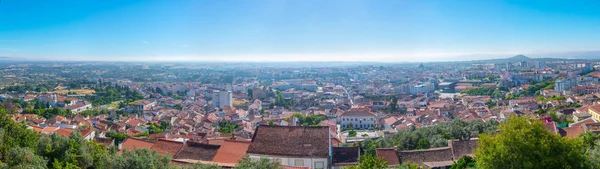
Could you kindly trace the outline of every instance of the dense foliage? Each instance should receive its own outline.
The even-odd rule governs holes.
[[[504,95],[500,89],[493,87],[477,87],[479,88],[474,88],[461,91],[460,93],[473,96],[490,96],[496,98],[504,98]]]
[[[521,95],[524,96],[530,96],[539,95],[540,91],[543,90],[549,89],[553,89],[555,84],[553,79],[549,79],[538,83],[533,84],[526,89],[521,92]]]
[[[258,160],[253,160],[246,156],[241,160],[238,163],[234,168],[237,169],[278,169],[282,167],[279,164],[279,163],[269,160],[265,158],[262,158]]]
[[[361,155],[359,159],[359,164],[360,165],[356,166],[345,167],[345,169],[381,169],[388,168],[387,161],[372,155]]]
[[[240,128],[240,126],[227,121],[222,121],[218,123],[218,131],[225,134],[229,134]]]
[[[64,116],[69,117],[73,115],[70,109],[63,109],[56,107],[52,107],[54,108],[50,108],[32,109],[27,109],[23,111],[23,113],[28,114],[36,114],[43,117],[48,119],[49,118],[55,117],[61,115],[59,116]]]
[[[104,88],[96,88],[95,91],[96,92],[94,96],[88,96],[87,99],[91,101],[94,106],[101,105],[109,104],[116,101],[123,100],[128,103],[131,102],[135,102],[133,101],[144,99],[143,95],[135,90],[128,88],[130,87],[124,86],[112,86],[110,85]]]
[[[497,122],[493,121],[485,122],[480,120],[476,120],[471,122],[466,122],[462,120],[453,120],[446,123],[441,123],[434,126],[417,128],[412,127],[408,130],[402,130],[392,135],[375,140],[367,139],[359,144],[362,150],[360,151],[373,156],[376,148],[385,148],[396,147],[400,150],[410,150],[426,148],[444,147],[448,146],[448,139],[454,139],[467,140],[471,138],[474,138],[483,133],[493,133],[496,129]]]
[[[502,122],[498,128],[500,132],[496,134],[486,134],[480,135],[479,148],[474,152],[477,159],[477,166],[483,168],[541,168],[585,168],[587,164],[584,154],[584,145],[582,139],[570,139],[546,130],[542,121],[533,118],[513,116],[508,121]]]
[[[324,120],[325,120],[325,117],[323,116],[313,115],[305,116],[301,116],[303,115],[299,113],[295,113],[289,118],[294,117],[295,117],[298,119],[298,123],[302,125],[303,126],[319,126],[319,123]],[[287,118],[286,121],[288,121],[291,119]]]
[[[454,162],[450,168],[451,169],[467,169],[476,168],[476,162],[474,158],[470,156],[465,156],[461,158],[458,161]]]

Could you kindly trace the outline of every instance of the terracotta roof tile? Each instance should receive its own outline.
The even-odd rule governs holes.
[[[247,153],[254,154],[287,156],[300,157],[329,157],[329,127],[315,127],[293,126],[258,126],[249,147]]]
[[[396,151],[394,148],[378,148],[377,150],[376,148],[376,153],[377,157],[381,158],[388,162],[388,165],[396,165],[400,164],[397,152]]]
[[[135,138],[128,138],[124,140],[122,144],[122,150],[127,150],[142,149],[147,148],[145,149],[150,149],[155,143]]]
[[[236,163],[240,160],[246,155],[246,151],[247,151],[250,144],[250,142],[243,141],[239,141],[225,140],[221,146],[221,147],[217,152],[213,159],[214,162],[227,163]]]
[[[189,141],[177,152],[178,153],[172,157],[175,159],[190,159],[194,160],[211,161],[221,146],[215,145],[205,144]],[[171,149],[171,150],[175,150],[177,146],[176,144],[172,144]]]
[[[160,139],[149,149],[157,151],[157,153],[164,155],[166,155],[168,154],[172,156],[176,154],[183,146],[183,143],[181,142],[174,141],[162,139]]]
[[[45,128],[41,130],[41,133],[47,134],[52,133],[58,130],[60,128],[58,127],[52,126],[49,126],[45,127]]]
[[[350,109],[350,110],[342,114],[341,116],[376,116],[372,113],[370,113],[368,109]]]
[[[402,164],[408,162],[415,163],[423,166],[423,162],[447,161],[451,161],[453,157],[452,154],[452,149],[449,147],[444,147],[442,148],[435,148],[423,150],[419,150],[399,151],[398,154],[399,160]]]
[[[61,135],[62,136],[69,137],[73,131],[73,129],[60,129],[56,130],[57,134]]]

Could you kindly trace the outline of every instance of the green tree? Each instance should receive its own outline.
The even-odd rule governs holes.
[[[538,119],[516,116],[511,116],[508,121],[502,122],[499,127],[500,133],[491,135],[485,134],[480,135],[479,148],[474,152],[477,159],[477,166],[483,168],[488,168],[492,169],[497,168],[582,168],[586,167],[586,159],[583,152],[584,146],[583,141],[579,139],[571,139],[560,136],[545,129],[543,123]]]
[[[400,165],[398,165],[393,169],[420,169],[420,166],[418,164],[410,163],[404,163]]]
[[[106,137],[110,138],[115,139],[115,144],[118,144],[125,140],[125,139],[129,137],[129,135],[123,133],[113,132],[115,131],[110,131],[106,133]]]
[[[396,112],[398,108],[397,109],[397,104],[398,100],[397,97],[393,96],[395,97],[392,97],[390,105],[390,109],[392,113]]]
[[[357,136],[357,132],[355,130],[351,130],[350,132],[349,130],[348,137],[356,137]]]
[[[109,158],[107,164],[105,168],[116,168],[139,169],[146,169],[150,168],[157,169],[166,169],[170,168],[169,164],[171,160],[171,156],[163,156],[154,151],[147,149],[135,149],[137,150],[125,151],[121,154],[114,155]]]
[[[417,146],[416,149],[426,149],[430,148],[431,145],[430,144],[429,140],[426,138],[422,138],[417,142]]]
[[[253,94],[253,90],[251,89],[247,89],[247,94],[248,98],[252,98]]]
[[[375,156],[369,155],[361,155],[359,159],[359,165],[357,166],[352,166],[344,168],[346,169],[381,169],[388,168],[388,166],[387,161],[384,160]]]
[[[237,169],[277,169],[281,168],[280,164],[278,162],[272,161],[268,159],[264,158],[262,158],[258,160],[253,160],[246,156],[247,157],[242,158],[234,168]]]
[[[463,156],[465,157],[461,157],[458,161],[454,162],[450,168],[451,169],[461,169],[476,168],[476,162],[474,158],[470,156]]]
[[[183,110],[183,106],[179,104],[176,105],[172,108],[179,110]]]
[[[580,135],[579,138],[581,138],[586,146],[588,146],[589,149],[594,149],[596,145],[596,140],[600,138],[600,136],[594,133],[590,132],[585,132]]]
[[[8,152],[8,156],[6,157],[6,161],[7,165],[9,168],[20,169],[41,169],[46,168],[47,161],[44,158],[37,155],[35,153],[31,148],[27,148],[15,147]]]
[[[269,120],[268,125],[270,126],[274,126],[274,121],[273,120]]]
[[[6,110],[0,107],[0,161],[5,161],[8,156],[9,150],[15,147],[29,148],[34,149],[36,148],[37,142],[39,135],[32,130],[27,129],[25,125],[18,123],[14,121],[6,115]]]

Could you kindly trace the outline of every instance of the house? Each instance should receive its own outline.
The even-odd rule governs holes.
[[[78,101],[75,103],[65,107],[65,109],[70,109],[74,115],[75,114],[82,112],[86,110],[90,110],[92,108],[92,104],[86,101]]]
[[[571,138],[576,138],[580,135],[585,132],[585,130],[584,125],[589,124],[597,123],[597,121],[593,118],[589,118],[585,119],[579,121],[575,123],[570,124],[569,127],[559,128],[558,129],[559,134],[560,134],[563,136]]]
[[[592,117],[593,118],[597,121],[600,121],[600,105],[595,105],[593,106],[592,106],[588,108],[588,112]]]
[[[142,111],[146,109],[146,108],[150,108],[151,107],[156,106],[157,103],[156,100],[142,100],[138,101],[134,106],[134,109],[140,111]]]
[[[340,122],[342,127],[349,128],[366,128],[375,127],[377,126],[377,122],[375,114],[369,112],[369,109],[365,109],[361,108],[359,109],[351,109],[348,111],[342,114],[339,118],[341,122]]]
[[[330,131],[329,127],[283,126],[259,126],[256,130],[247,151],[247,155],[252,159],[266,158],[278,162],[282,165],[292,166],[307,167],[317,169],[330,168],[331,154]]]
[[[94,130],[90,127],[86,128],[88,129],[81,130],[81,134],[84,138],[84,140],[88,141],[94,139],[96,136],[96,134]]]

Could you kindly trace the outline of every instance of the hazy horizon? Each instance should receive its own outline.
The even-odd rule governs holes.
[[[0,1],[0,57],[24,60],[57,61],[218,61],[267,62],[312,61],[385,62],[417,62],[460,61],[505,58],[520,54],[535,58],[600,58],[600,21],[600,2],[594,1],[563,2],[559,1],[443,1],[439,0],[423,1],[410,0],[388,1],[262,1],[258,2],[238,1],[231,2],[217,1],[119,1],[115,0],[86,2],[58,0],[46,1],[20,0],[20,1]]]

